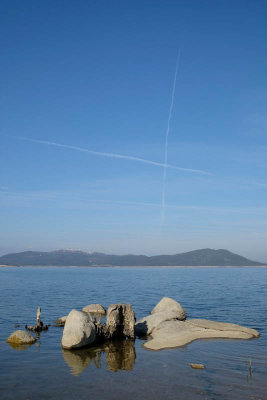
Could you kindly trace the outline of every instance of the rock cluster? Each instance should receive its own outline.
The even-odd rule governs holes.
[[[180,304],[169,298],[163,298],[156,306],[148,316],[143,318],[137,322],[135,328],[136,334],[140,336],[147,335],[149,340],[144,345],[145,348],[152,350],[159,350],[167,348],[179,347],[187,344],[197,339],[208,338],[222,338],[245,339],[249,339],[260,336],[256,330],[233,324],[220,322],[211,321],[203,319],[186,319],[185,313]]]

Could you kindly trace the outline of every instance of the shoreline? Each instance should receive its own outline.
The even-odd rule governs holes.
[[[195,265],[189,266],[133,266],[127,266],[105,265],[77,265],[79,266],[73,265],[6,265],[2,264],[4,265],[0,265],[0,268],[45,268],[43,267],[52,268],[141,268],[145,269],[156,268],[162,269],[183,268],[235,268],[266,268],[267,266],[267,265],[258,265],[236,266],[229,266],[207,265],[193,266]]]

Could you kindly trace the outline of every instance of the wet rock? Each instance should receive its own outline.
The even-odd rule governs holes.
[[[189,364],[191,368],[196,369],[205,369],[205,368],[204,364],[201,364],[191,363]]]
[[[62,347],[66,349],[78,348],[92,344],[96,339],[96,327],[87,313],[78,311],[76,310],[72,310],[67,317],[64,328],[63,332],[62,341]]]
[[[85,312],[95,314],[104,315],[106,314],[106,310],[105,309],[102,305],[98,304],[90,304],[83,308],[82,311]]]
[[[197,319],[193,319],[191,320],[181,321],[175,320],[163,322],[152,331],[151,339],[144,344],[145,348],[153,350],[159,350],[163,349],[183,346],[197,339],[219,338],[232,339],[249,339],[259,337],[259,333],[253,329],[233,324]]]
[[[107,339],[118,338],[134,338],[135,334],[134,331],[135,319],[135,315],[133,310],[130,304],[124,305],[126,304],[113,304],[109,306],[107,313],[107,317],[106,322],[102,328],[102,332],[103,336]]]
[[[33,336],[29,334],[29,333],[22,330],[17,330],[10,335],[6,341],[8,343],[16,345],[22,345],[33,344],[36,340]]]
[[[59,318],[55,321],[55,325],[60,326],[64,326],[67,318],[67,316],[63,316]]]

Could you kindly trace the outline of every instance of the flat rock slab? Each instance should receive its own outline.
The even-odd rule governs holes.
[[[17,345],[22,345],[33,344],[36,340],[32,335],[25,331],[21,330],[17,330],[10,335],[6,341],[7,343],[11,343]]]
[[[162,323],[153,330],[151,336],[151,340],[148,340],[144,345],[145,349],[158,350],[183,346],[197,339],[219,338],[240,339],[248,339],[255,338],[260,336],[256,330],[233,324],[211,321],[203,319],[194,319],[190,320],[182,321],[175,320],[167,321]]]

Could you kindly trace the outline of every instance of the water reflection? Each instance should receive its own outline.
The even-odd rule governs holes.
[[[28,349],[28,348],[34,344],[35,343],[27,344],[20,344],[7,342],[10,347],[17,351],[24,351]]]
[[[97,368],[101,368],[106,364],[108,370],[115,372],[121,370],[130,371],[133,367],[136,357],[135,346],[133,340],[121,340],[119,341],[111,341],[103,344],[97,347],[93,347],[74,350],[66,350],[62,349],[62,354],[66,363],[70,368],[73,375],[77,376],[83,372],[91,363]],[[106,357],[103,357],[105,353]]]

